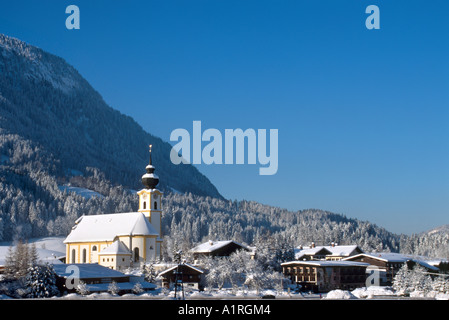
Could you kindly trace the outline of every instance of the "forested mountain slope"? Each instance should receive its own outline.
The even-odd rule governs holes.
[[[21,151],[13,148],[14,143],[28,144],[31,149],[39,149],[53,158],[41,165],[51,170],[50,174],[60,177],[69,175],[74,172],[85,174],[87,167],[100,168],[106,178],[115,183],[134,188],[140,188],[140,178],[148,161],[148,145],[153,144],[153,159],[162,178],[160,188],[171,187],[182,192],[189,191],[200,195],[221,196],[213,184],[193,166],[187,165],[175,166],[168,157],[171,148],[170,144],[146,132],[131,118],[109,107],[102,98],[75,69],[60,58],[23,42],[0,34],[0,134],[2,138],[0,146],[0,154],[4,162],[9,159],[16,165]],[[149,118],[147,122],[151,123],[154,119]]]

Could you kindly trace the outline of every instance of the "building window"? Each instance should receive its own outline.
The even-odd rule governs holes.
[[[146,209],[146,201],[144,201],[143,204],[143,209]]]
[[[82,262],[85,263],[86,263],[87,259],[87,253],[86,249],[83,249],[82,254]]]
[[[95,244],[92,248],[92,251],[97,251],[97,247]]]
[[[71,258],[71,263],[76,263],[76,253],[75,249],[72,249]]]
[[[158,202],[154,201],[154,209],[157,210],[157,203]]]
[[[134,262],[138,262],[139,260],[139,248],[137,247],[135,247],[133,251],[134,251]]]

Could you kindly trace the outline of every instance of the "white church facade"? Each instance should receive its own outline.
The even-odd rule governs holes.
[[[121,270],[131,267],[136,267],[144,263],[155,262],[161,258],[162,233],[162,215],[161,200],[163,193],[156,187],[160,180],[154,172],[155,168],[152,164],[150,145],[150,161],[146,168],[146,172],[142,177],[143,189],[137,192],[139,199],[139,208],[137,212],[103,214],[82,216],[75,223],[70,233],[64,241],[66,248],[66,263],[96,263],[117,270]]]

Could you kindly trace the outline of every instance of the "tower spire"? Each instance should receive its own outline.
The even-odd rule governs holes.
[[[154,175],[155,168],[152,163],[152,146],[150,143],[149,148],[150,156],[149,163],[146,167],[146,172],[142,177],[142,183],[145,187],[147,189],[154,189],[157,185],[159,183],[159,179],[157,175],[155,173]]]

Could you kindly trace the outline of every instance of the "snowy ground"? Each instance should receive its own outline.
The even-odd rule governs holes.
[[[333,290],[326,294],[303,294],[282,292],[282,293],[271,290],[265,290],[258,293],[254,291],[245,291],[233,292],[225,290],[210,292],[184,292],[184,300],[256,300],[254,299],[272,298],[278,300],[345,300],[352,299],[356,300],[360,299],[397,300],[408,300],[406,299],[419,300],[425,299],[432,300],[449,300],[449,295],[433,293],[426,295],[418,293],[411,294],[410,297],[400,297],[393,293],[390,288],[376,287],[378,288],[360,288],[353,291]],[[175,291],[166,292],[159,289],[150,292],[138,294],[113,295],[109,293],[95,293],[84,295],[72,293],[59,297],[47,298],[49,299],[64,300],[108,300],[112,299],[133,300],[183,300],[182,294],[178,292],[175,298]],[[12,299],[4,295],[0,295],[0,300],[5,299]]]
[[[59,188],[62,192],[67,191],[68,193],[73,192],[87,199],[94,197],[104,198],[105,197],[101,194],[97,192],[85,188],[75,187],[67,185],[62,185],[64,186],[59,186]]]
[[[57,263],[61,263],[57,258],[65,255],[65,245],[63,241],[66,237],[47,237],[43,238],[30,239],[28,242],[30,244],[34,243],[36,247],[39,258],[42,262]],[[11,242],[0,242],[0,265],[4,265],[5,259],[8,253],[9,247],[14,244]]]
[[[336,299],[340,300],[345,299],[407,299],[420,299],[443,300],[449,300],[449,294],[440,293],[433,291],[426,293],[416,291],[411,293],[410,297],[406,297],[398,296],[391,287],[373,286],[368,287],[358,288],[352,291],[336,290],[331,291],[325,295],[325,299]]]

